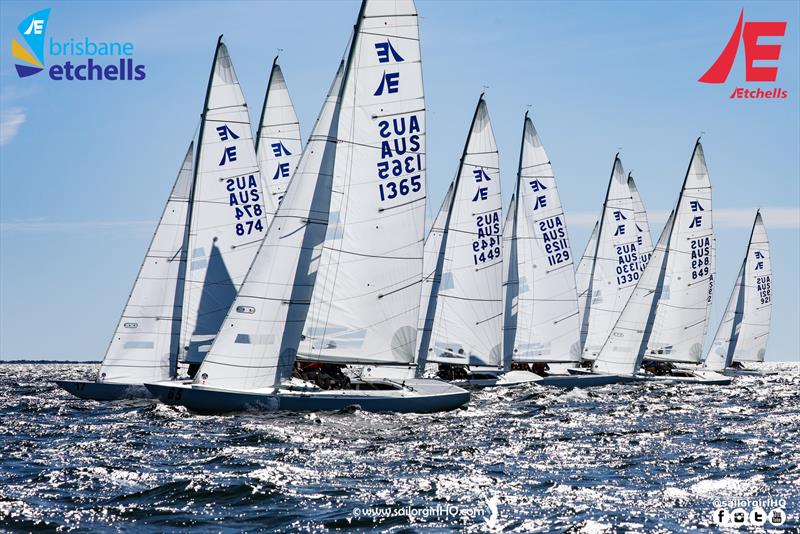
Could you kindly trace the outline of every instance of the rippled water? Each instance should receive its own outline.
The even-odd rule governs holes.
[[[152,402],[100,403],[76,399],[47,382],[57,377],[77,378],[90,376],[94,366],[1,364],[0,369],[0,530],[172,531],[188,526],[209,530],[421,530],[425,528],[559,532],[638,531],[688,532],[716,529],[711,520],[715,499],[731,497],[785,497],[789,529],[797,530],[800,501],[800,366],[776,363],[780,376],[737,378],[732,386],[664,385],[618,385],[588,390],[559,390],[536,387],[477,392],[466,409],[435,415],[377,415],[364,412],[219,416],[200,416]],[[397,516],[375,519],[364,514],[386,513],[384,507]]]

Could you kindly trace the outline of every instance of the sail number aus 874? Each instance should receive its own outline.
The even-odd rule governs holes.
[[[229,205],[234,208],[236,221],[235,230],[237,236],[249,235],[255,232],[264,232],[263,218],[264,210],[260,202],[260,195],[257,181],[253,175],[226,179],[226,189],[229,194]]]

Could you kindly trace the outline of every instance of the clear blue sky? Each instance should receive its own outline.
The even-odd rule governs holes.
[[[582,252],[594,217],[600,210],[613,158],[619,146],[626,170],[633,169],[656,235],[676,197],[696,138],[701,132],[713,186],[718,245],[717,286],[710,330],[713,335],[739,267],[756,207],[762,207],[771,239],[774,276],[774,312],[767,360],[800,361],[800,86],[798,82],[799,2],[506,2],[438,2],[418,0],[428,114],[428,170],[430,211],[436,210],[453,175],[476,100],[484,87],[502,158],[502,180],[507,200],[515,177],[522,118],[527,105],[553,162],[576,256]],[[0,98],[2,126],[0,164],[0,358],[101,359],[187,146],[197,126],[216,37],[223,32],[255,121],[258,117],[272,57],[282,47],[281,62],[306,137],[311,128],[359,10],[357,0],[337,2],[74,2],[70,3],[4,2],[0,5]],[[47,37],[133,41],[136,62],[146,65],[147,79],[140,82],[53,82],[41,75],[19,80],[11,59],[11,40],[21,19],[44,7],[52,7]],[[697,83],[729,38],[743,5],[747,21],[788,21],[786,37],[765,40],[783,45],[777,84],[790,93],[786,101],[735,101],[727,98],[735,87],[775,86],[744,83],[743,46],[727,82],[719,87]]]

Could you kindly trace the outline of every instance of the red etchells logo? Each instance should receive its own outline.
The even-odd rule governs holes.
[[[780,58],[781,44],[758,44],[759,37],[782,37],[785,33],[787,22],[744,22],[744,12],[742,8],[738,21],[728,42],[716,61],[698,81],[703,83],[720,84],[727,80],[737,54],[740,41],[744,41],[746,73],[744,78],[748,82],[775,82],[778,71],[778,66],[755,66],[754,61],[776,61]],[[729,98],[755,98],[760,99],[779,98],[784,99],[788,97],[788,92],[782,88],[762,89],[745,89],[737,86]]]

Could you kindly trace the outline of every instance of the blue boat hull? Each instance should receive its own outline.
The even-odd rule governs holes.
[[[298,412],[321,411],[338,411],[355,408],[370,412],[427,413],[453,410],[467,403],[470,396],[468,391],[438,380],[413,379],[403,382],[408,389],[368,391],[358,390],[316,390],[296,391],[283,389],[266,393],[209,389],[194,387],[190,384],[160,383],[146,385],[150,392],[161,401],[170,405],[183,405],[195,413],[212,414],[246,411],[285,411]]]
[[[60,387],[71,394],[81,399],[103,401],[112,401],[126,399],[143,399],[152,398],[153,396],[144,385],[138,384],[103,383],[97,382],[74,380],[58,380],[54,382]]]

